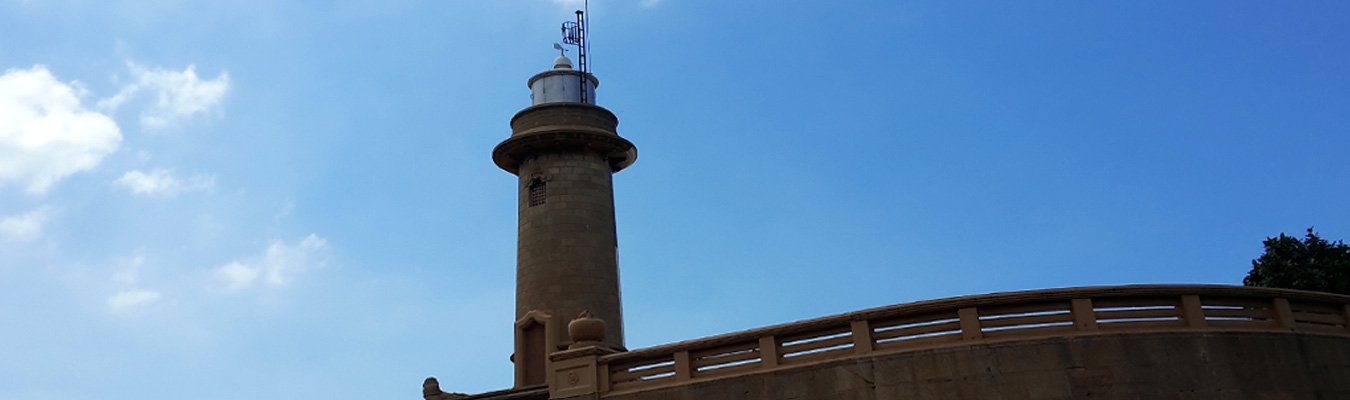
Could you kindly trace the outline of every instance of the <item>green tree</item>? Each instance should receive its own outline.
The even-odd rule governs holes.
[[[1319,237],[1310,226],[1303,241],[1282,233],[1277,237],[1268,238],[1264,241],[1265,253],[1253,261],[1251,270],[1242,282],[1248,286],[1274,287],[1345,294],[1350,294],[1350,246],[1340,241],[1329,242]]]

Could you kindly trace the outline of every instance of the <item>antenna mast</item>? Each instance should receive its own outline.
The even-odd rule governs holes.
[[[576,10],[576,20],[562,23],[561,29],[564,43],[576,46],[578,55],[578,69],[581,73],[579,77],[580,98],[582,103],[590,103],[587,81],[590,77],[590,69],[588,59],[588,42],[587,38],[589,29],[588,22],[588,0],[584,4],[584,10]]]

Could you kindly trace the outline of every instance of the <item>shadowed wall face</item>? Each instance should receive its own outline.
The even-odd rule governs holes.
[[[623,345],[622,323],[612,182],[612,170],[609,162],[599,154],[581,149],[570,151],[561,149],[526,159],[520,166],[516,319],[531,311],[544,311],[557,317],[564,324],[585,310],[606,322],[605,344],[620,349]],[[567,344],[569,339],[563,336],[559,344]]]

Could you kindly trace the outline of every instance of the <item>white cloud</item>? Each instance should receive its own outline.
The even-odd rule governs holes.
[[[120,291],[110,298],[107,303],[109,308],[115,312],[127,311],[134,308],[148,305],[156,301],[161,297],[160,293],[150,290],[135,289]]]
[[[94,168],[104,158],[118,149],[122,139],[120,130],[112,118],[104,114],[86,109],[79,96],[85,91],[77,85],[59,82],[44,66],[35,66],[29,69],[10,69],[0,76],[0,184],[11,182],[23,185],[28,194],[43,194],[53,185],[69,175]]]
[[[128,101],[134,99],[142,93],[149,92],[154,98],[153,103],[141,112],[139,118],[143,128],[154,130],[167,128],[194,116],[211,112],[219,112],[224,97],[229,90],[230,85],[228,73],[222,71],[215,79],[203,80],[198,77],[195,71],[195,65],[190,65],[181,72],[157,68],[148,68],[129,62],[128,67],[135,78],[134,82],[125,86],[115,95],[98,103],[100,107],[110,110],[115,110]]]
[[[138,254],[122,262],[123,266],[120,270],[114,273],[108,281],[123,288],[107,299],[107,306],[109,310],[115,313],[127,312],[147,306],[158,301],[163,297],[160,292],[137,287],[140,280],[140,273],[146,258],[142,255]]]
[[[232,261],[216,269],[216,275],[226,285],[226,290],[235,291],[251,288],[258,285],[273,287],[285,286],[306,271],[319,268],[326,264],[325,253],[327,246],[326,240],[314,234],[312,234],[293,244],[277,241],[271,242],[262,255],[251,259]]]
[[[226,282],[226,289],[232,291],[238,290],[250,287],[256,282],[260,272],[258,267],[248,265],[235,261],[217,269],[217,275]]]
[[[40,237],[44,226],[52,213],[50,207],[43,206],[29,212],[0,219],[0,238],[16,241],[30,241]]]
[[[158,195],[171,196],[185,191],[208,190],[214,188],[215,183],[213,178],[207,176],[195,175],[185,180],[175,178],[169,170],[155,169],[148,173],[137,170],[128,172],[114,182],[129,189],[133,194],[142,195]]]

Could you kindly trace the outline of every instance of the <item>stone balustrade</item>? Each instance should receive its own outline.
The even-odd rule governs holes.
[[[1169,332],[1283,332],[1350,337],[1350,296],[1291,290],[1211,285],[1203,286],[1140,285],[1042,290],[959,297],[888,306],[619,353],[582,349],[553,353],[549,385],[552,398],[593,398],[634,392],[857,357],[943,347],[1072,336]]]

